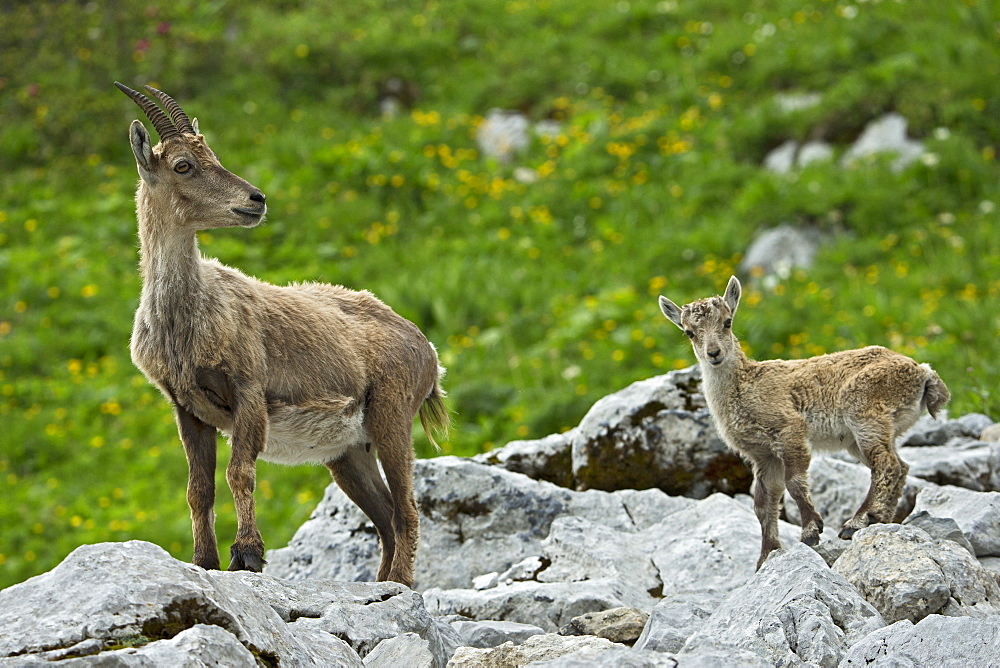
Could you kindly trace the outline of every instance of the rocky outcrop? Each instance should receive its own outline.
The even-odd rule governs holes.
[[[714,492],[731,494],[748,491],[751,478],[738,456],[727,448],[717,433],[700,390],[701,375],[698,366],[637,382],[598,401],[575,429],[537,441],[517,441],[492,452],[476,456],[475,461],[496,465],[571,488],[609,490],[658,488],[672,495],[703,498]]]
[[[828,526],[815,550],[800,543],[795,524],[780,522],[782,548],[755,573],[760,537],[758,521],[731,468],[720,465],[718,441],[701,399],[696,371],[685,370],[638,383],[599,402],[575,430],[538,441],[520,441],[471,459],[445,457],[416,463],[416,498],[422,521],[415,590],[393,583],[372,583],[379,557],[376,534],[368,521],[334,484],[288,546],[270,552],[265,574],[209,572],[176,560],[154,544],[135,542],[81,546],[53,570],[0,592],[0,666],[42,665],[56,660],[75,666],[229,665],[234,666],[610,666],[813,666],[974,664],[1000,651],[1000,505],[990,420],[984,416],[922,421],[902,441],[901,455],[912,465],[897,524],[871,526],[847,541],[838,540],[835,529],[862,501],[870,478],[866,468],[841,457],[815,456],[810,470],[814,499]],[[649,470],[640,475],[627,461],[642,461]],[[615,457],[620,457],[621,484],[614,483]],[[786,518],[797,519],[791,503]]]

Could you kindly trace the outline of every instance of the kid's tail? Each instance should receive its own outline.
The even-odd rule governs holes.
[[[927,364],[921,364],[927,373],[922,401],[931,417],[936,417],[937,412],[948,403],[951,397],[950,391],[937,373]]]
[[[432,430],[447,436],[450,423],[450,418],[447,408],[444,403],[443,399],[446,394],[441,387],[440,380],[444,373],[444,369],[439,367],[438,378],[429,394],[424,401],[419,410],[419,417],[421,425],[428,439],[438,452],[442,450],[432,435]]]

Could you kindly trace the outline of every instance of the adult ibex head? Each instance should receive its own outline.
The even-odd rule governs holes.
[[[170,207],[176,214],[172,222],[192,229],[206,229],[235,226],[252,227],[260,223],[266,213],[265,196],[258,188],[225,169],[199,132],[197,118],[193,121],[169,95],[149,86],[145,88],[163,104],[163,110],[143,94],[115,81],[116,86],[136,102],[152,123],[161,140],[154,146],[144,125],[136,119],[130,127],[130,142],[142,183],[138,198],[148,198],[151,207],[158,210],[157,203]]]

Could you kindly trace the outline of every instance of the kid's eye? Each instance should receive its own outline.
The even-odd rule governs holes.
[[[726,319],[724,322],[723,326],[725,329],[729,329],[731,327],[732,323],[732,319]]]
[[[694,332],[690,330],[685,330],[685,334],[689,337],[687,338],[693,339],[694,337]]]
[[[187,172],[191,169],[192,165],[187,161],[182,160],[175,165],[174,171],[182,174]]]

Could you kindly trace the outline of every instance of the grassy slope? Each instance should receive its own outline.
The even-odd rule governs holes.
[[[657,314],[657,293],[682,301],[721,290],[757,228],[787,222],[841,232],[808,273],[798,272],[771,289],[749,288],[736,330],[755,357],[798,356],[880,342],[934,364],[954,392],[953,412],[984,411],[1000,418],[998,319],[1000,228],[997,221],[1000,94],[990,73],[1000,70],[995,2],[758,2],[742,13],[708,0],[649,2],[509,1],[307,3],[203,3],[184,0],[135,12],[116,4],[20,8],[0,11],[0,109],[5,123],[0,146],[0,587],[49,568],[80,543],[138,538],[156,541],[183,559],[190,555],[189,525],[182,487],[186,468],[167,404],[131,366],[126,345],[139,289],[132,198],[135,174],[125,132],[137,110],[110,83],[158,83],[196,116],[225,164],[267,192],[271,214],[261,229],[202,234],[203,251],[268,281],[323,280],[371,290],[421,326],[442,352],[456,425],[445,451],[468,455],[515,438],[538,437],[574,425],[594,400],[633,381],[693,362],[686,341]],[[870,119],[890,109],[904,114],[933,155],[897,174],[879,160],[849,169],[819,164],[793,176],[774,176],[759,168],[765,152],[786,139],[824,138],[842,151]],[[329,479],[324,469],[260,466],[258,498],[261,528],[270,546],[282,546],[309,513]],[[514,165],[498,165],[477,154],[474,132],[490,107],[514,108],[562,123],[558,135],[538,138]],[[378,117],[377,90],[391,76],[409,82],[414,104],[392,120]],[[790,114],[779,111],[776,94],[820,92],[821,105]],[[223,549],[234,533],[232,503],[220,474],[219,533]],[[528,185],[513,178],[515,166],[535,168],[541,178]]]

